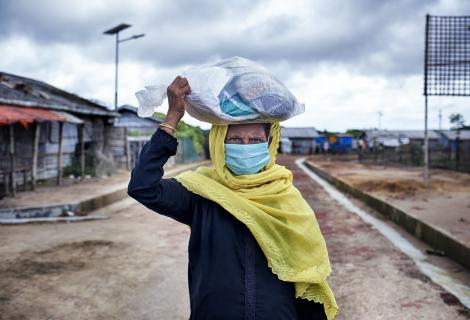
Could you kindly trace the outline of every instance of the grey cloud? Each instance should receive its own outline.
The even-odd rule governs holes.
[[[131,54],[138,60],[154,61],[166,65],[177,65],[189,62],[198,63],[203,62],[209,56],[215,54],[225,57],[235,55],[240,55],[269,63],[287,59],[294,65],[303,65],[328,61],[362,68],[371,72],[403,73],[412,73],[418,70],[416,61],[420,58],[417,48],[423,41],[410,33],[409,37],[419,39],[419,44],[413,47],[400,45],[403,41],[394,34],[393,27],[395,23],[415,23],[420,18],[424,23],[424,14],[419,14],[426,7],[419,1],[394,1],[392,7],[391,2],[365,1],[355,1],[356,7],[344,7],[342,11],[335,15],[336,7],[321,8],[324,20],[310,22],[307,29],[301,29],[294,17],[282,16],[260,21],[260,25],[240,32],[235,29],[232,33],[224,35],[194,26],[191,33],[187,34],[176,26],[170,26],[138,48],[131,49]],[[329,18],[335,19],[335,23],[327,22],[337,29],[332,32],[326,28],[320,32],[323,22]],[[385,63],[381,65],[374,65],[370,60],[371,55],[383,55]],[[407,65],[400,63],[411,60]],[[390,47],[400,47],[399,51]],[[402,55],[409,58],[402,60]]]
[[[240,13],[254,6],[252,1],[243,0],[228,4],[218,1],[202,0],[190,1],[192,0],[133,2],[124,0],[106,1],[91,1],[87,3],[76,1],[41,0],[37,1],[18,0],[0,2],[0,39],[11,34],[26,34],[39,43],[44,44],[58,42],[82,44],[100,39],[102,32],[111,27],[122,22],[129,22],[148,27],[153,30],[158,30],[160,26],[173,25],[187,26],[188,24],[201,23],[224,18],[231,13]]]
[[[306,2],[304,12],[312,17],[302,21],[295,15],[283,14],[271,17],[260,16],[256,25],[242,30],[239,26],[253,10],[268,5],[265,1],[254,2],[249,0],[227,2],[206,0],[200,1],[158,1],[129,3],[125,0],[109,2],[105,5],[91,5],[88,12],[73,2],[66,6],[58,1],[2,1],[0,11],[0,39],[11,34],[26,34],[43,46],[52,43],[68,43],[82,47],[84,53],[99,61],[109,61],[112,48],[111,38],[107,43],[102,31],[120,22],[129,22],[135,26],[131,30],[123,32],[123,37],[137,33],[146,33],[146,37],[134,43],[122,43],[123,60],[144,63],[160,67],[178,67],[183,65],[203,63],[214,57],[244,56],[272,66],[286,61],[292,68],[310,68],[318,64],[327,63],[341,64],[367,74],[382,74],[390,76],[419,73],[422,69],[422,51],[424,43],[424,15],[442,3],[438,1],[405,0],[389,1],[366,0],[348,1],[344,0]],[[464,1],[445,14],[460,14],[470,10],[469,2]],[[289,68],[282,68],[287,73],[283,76],[288,76]]]

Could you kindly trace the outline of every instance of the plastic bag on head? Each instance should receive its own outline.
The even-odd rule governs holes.
[[[138,116],[143,117],[149,117],[153,115],[155,111],[155,108],[163,104],[164,99],[167,97],[167,85],[155,85],[153,86],[145,86],[146,90],[139,91],[135,94],[139,102],[139,106],[137,112]]]
[[[191,93],[185,96],[186,110],[193,117],[199,120],[215,124],[283,121],[304,112],[305,108],[285,86],[266,69],[250,60],[239,57],[233,57],[216,63],[190,68],[181,75],[187,79],[191,88]],[[167,85],[147,86],[145,90],[136,93],[139,103],[139,116],[150,116],[161,105],[166,97],[166,91]]]

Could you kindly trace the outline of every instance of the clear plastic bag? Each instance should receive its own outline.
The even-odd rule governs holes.
[[[267,70],[250,60],[239,57],[233,57],[218,62],[188,69],[181,76],[187,78],[192,92],[185,96],[186,109],[189,114],[196,119],[214,124],[283,121],[304,112],[305,108],[304,104],[299,103],[293,94]],[[166,97],[166,90],[169,85],[157,85],[155,86],[147,86],[145,90],[137,91],[136,96],[139,102],[138,115],[142,117],[151,116],[163,102]]]

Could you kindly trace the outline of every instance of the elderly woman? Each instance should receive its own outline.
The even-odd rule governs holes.
[[[331,271],[326,245],[312,210],[292,183],[293,176],[291,171],[275,163],[280,136],[279,122],[224,125],[212,125],[209,137],[210,154],[213,166],[185,172],[171,179],[162,179],[164,163],[176,153],[178,143],[173,130],[185,113],[184,96],[190,92],[188,81],[178,76],[168,88],[169,110],[165,120],[142,150],[137,163],[132,172],[128,190],[129,195],[153,211],[172,218],[190,227],[188,277],[191,312],[191,319],[243,319],[247,320],[278,319],[333,319],[338,311],[334,296],[326,280]]]

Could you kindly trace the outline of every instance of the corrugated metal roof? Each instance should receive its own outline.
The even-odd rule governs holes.
[[[119,113],[120,113],[121,117],[116,120],[115,126],[122,127],[143,127],[141,128],[148,127],[155,128],[155,125],[160,123],[164,121],[164,119],[161,119],[152,117],[142,118],[137,115],[137,108],[130,105],[123,105],[117,108]]]
[[[457,131],[455,130],[442,130],[441,132],[447,139],[451,140],[455,140],[457,136]],[[460,133],[459,138],[462,140],[470,140],[470,130],[461,130]]]
[[[118,117],[118,113],[95,101],[90,100],[52,86],[44,82],[3,72],[0,71],[0,104],[24,106],[26,107],[50,109],[75,113],[91,115]]]
[[[317,131],[314,127],[281,127],[281,136],[284,138],[313,138],[319,136],[318,132]]]
[[[132,112],[136,114],[137,114],[138,108],[134,106],[126,104],[119,106],[117,109],[118,112],[125,110],[127,110]]]
[[[424,130],[365,130],[364,132],[368,138],[380,138],[378,137],[387,138],[403,138],[405,137],[411,139],[424,139]],[[429,139],[439,139],[439,134],[432,130],[428,130],[428,135]]]
[[[400,137],[406,137],[412,139],[424,139],[425,134],[424,130],[393,130],[392,132],[396,135]],[[428,130],[428,135],[429,139],[437,139],[439,138],[439,134],[432,130]]]
[[[65,117],[51,111],[43,109],[30,108],[4,105],[0,105],[0,125],[7,125],[15,123],[19,123],[25,127],[29,124],[34,122],[51,121],[66,121]]]

